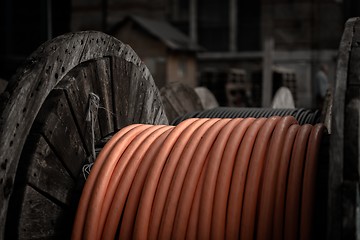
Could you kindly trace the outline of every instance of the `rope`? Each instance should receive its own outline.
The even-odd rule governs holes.
[[[93,93],[89,93],[89,104],[87,114],[85,121],[90,122],[91,126],[91,131],[92,153],[92,157],[89,162],[92,163],[93,163],[96,158],[95,145],[95,124],[97,120],[98,111],[100,99],[97,95]]]
[[[97,119],[100,100],[100,98],[95,94],[90,92],[89,97],[89,102],[88,109],[86,115],[85,122],[90,122],[91,132],[91,154],[88,158],[88,163],[84,164],[82,168],[82,171],[84,179],[86,180],[90,173],[92,167],[96,158],[95,143],[95,124]]]
[[[220,119],[216,118],[188,119],[175,126],[131,125],[122,129],[109,140],[100,153],[85,184],[78,208],[73,229],[72,239],[210,239],[270,239],[310,239],[312,235],[312,216],[315,194],[315,186],[318,152],[325,127],[321,124],[313,125],[306,124],[300,126],[293,116],[284,117]]]

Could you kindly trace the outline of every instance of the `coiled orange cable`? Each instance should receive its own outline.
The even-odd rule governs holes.
[[[98,174],[105,166],[105,160],[109,154],[113,149],[114,145],[120,140],[129,138],[129,142],[134,138],[134,134],[130,131],[139,127],[142,125],[131,125],[124,128],[114,135],[108,143],[104,147],[100,153],[91,171],[91,177],[90,174],[83,189],[81,197],[78,206],[76,217],[74,223],[72,235],[72,239],[83,239],[83,234],[84,224],[87,214],[89,203],[92,193],[94,186]],[[143,127],[146,128],[146,126]]]
[[[227,210],[226,233],[226,239],[239,239],[240,225],[241,218],[243,205],[243,199],[249,163],[253,149],[254,142],[259,131],[266,121],[263,117],[255,121],[247,130],[241,145],[238,151],[238,154],[232,174],[231,186],[230,188],[228,204]]]
[[[171,181],[178,166],[181,155],[184,151],[184,149],[195,131],[197,129],[206,122],[209,120],[207,119],[194,122],[190,127],[186,129],[176,143],[170,155],[168,160],[165,165],[160,178],[157,190],[155,195],[153,208],[151,214],[149,229],[149,239],[157,239],[158,237],[159,227],[161,223],[161,219],[166,201],[167,197],[170,187]]]
[[[298,224],[299,218],[299,213],[301,197],[302,176],[303,174],[304,159],[306,155],[306,151],[307,143],[311,130],[311,125],[303,125],[299,130],[295,140],[295,147],[292,154],[292,159],[290,163],[289,173],[287,186],[285,208],[285,216],[284,235],[284,239],[297,239],[299,228]]]
[[[270,239],[269,238],[272,234],[272,225],[268,224],[272,222],[275,201],[276,185],[276,181],[279,174],[279,167],[281,159],[282,150],[283,148],[286,135],[290,126],[297,123],[294,118],[290,117],[283,117],[276,126],[272,135],[266,160],[263,177],[264,180],[261,189],[261,196],[259,204],[258,212],[257,235],[257,239],[262,240]]]
[[[166,132],[165,134],[161,135],[161,137],[157,139],[141,163],[137,171],[134,179],[129,193],[127,197],[126,207],[124,210],[122,223],[120,227],[120,233],[119,238],[124,239],[132,239],[133,229],[133,225],[136,217],[137,209],[143,187],[146,177],[147,172],[156,156],[161,150],[162,146],[167,138],[171,132]]]
[[[321,136],[325,129],[322,124],[314,126],[308,125],[299,126],[292,116],[283,117],[236,119],[189,119],[176,126],[131,125],[118,132],[105,146],[99,155],[84,186],[74,224],[72,239],[113,239],[117,236],[121,239],[239,239],[309,239],[312,233],[312,219],[318,151],[321,143]]]
[[[278,174],[276,183],[275,202],[273,219],[272,230],[273,231],[272,235],[272,239],[279,239],[279,240],[283,239],[284,214],[285,208],[285,201],[287,182],[288,171],[292,152],[294,144],[295,138],[300,127],[301,126],[293,124],[288,130],[287,134],[285,138],[284,143],[282,150],[280,161],[278,168]]]
[[[229,137],[229,139],[225,148],[223,158],[221,162],[216,185],[216,190],[214,198],[213,214],[212,219],[211,231],[211,236],[216,239],[225,239],[225,228],[227,208],[229,196],[230,186],[233,173],[234,164],[241,161],[244,156],[243,152],[238,151],[240,144],[246,146],[243,142],[243,138],[249,127],[255,120],[254,118],[247,118],[238,124]],[[239,174],[235,174],[240,176],[240,171]]]
[[[300,231],[300,239],[303,240],[311,239],[312,234],[313,218],[313,212],[315,197],[316,176],[317,170],[317,158],[319,151],[321,143],[322,135],[325,130],[324,125],[320,124],[316,124],[312,129],[309,139],[305,166],[304,167],[303,186],[302,191],[301,208]]]
[[[126,197],[127,195],[137,168],[140,162],[152,144],[161,134],[165,133],[171,129],[171,127],[166,127],[160,126],[152,129],[156,131],[151,131],[149,135],[148,129],[137,136],[138,137],[131,142],[135,144],[129,145],[122,157],[122,164],[117,165],[124,165],[124,161],[129,161],[121,176],[121,170],[115,169],[114,172],[117,171],[118,175],[112,176],[111,181],[112,185],[109,184],[107,192],[108,197],[105,197],[101,212],[100,223],[100,228],[98,232],[98,240],[102,235],[108,238],[107,234],[113,233],[110,239],[114,237],[114,232],[116,231],[117,225],[111,223],[119,222],[121,212],[117,210],[122,208],[125,203]],[[108,227],[103,234],[104,225]],[[108,229],[112,227],[112,231]],[[147,139],[143,140],[144,136]],[[141,144],[137,143],[141,141]]]
[[[198,147],[200,141],[206,132],[216,123],[221,119],[211,119],[200,127],[194,133],[191,137],[185,148],[186,150],[182,154],[170,185],[167,199],[165,204],[160,227],[159,234],[159,239],[169,239],[171,236],[174,221],[177,207],[186,174],[192,159],[195,151]]]

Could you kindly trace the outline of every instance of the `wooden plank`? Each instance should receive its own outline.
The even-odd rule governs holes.
[[[62,82],[56,86],[56,89],[60,89],[64,91],[66,95],[68,102],[70,108],[73,115],[80,134],[84,143],[86,149],[89,155],[91,152],[91,131],[90,125],[85,121],[86,117],[88,105],[88,96],[86,92],[86,88],[82,88],[81,80],[83,82],[83,78],[76,79],[73,75],[77,76],[81,70],[76,70],[71,73],[71,75],[67,75]]]
[[[164,124],[169,123],[165,115],[155,121],[157,109],[163,107],[158,89],[156,87],[148,69],[130,47],[127,46],[123,49],[122,56],[118,58],[116,57],[111,58],[112,87],[113,91],[113,103],[115,118],[115,128],[119,129],[132,123],[148,123],[152,122],[156,124],[160,124],[159,121]],[[146,94],[150,89],[153,93]],[[144,106],[152,107],[148,109]]]
[[[43,192],[62,203],[70,206],[71,199],[71,195],[72,191],[75,187],[75,183],[74,181],[44,138],[44,137],[40,135],[36,135],[31,138],[32,153],[27,153],[27,157],[29,158],[29,163],[27,172],[26,177],[28,183]]]
[[[342,226],[343,230],[341,239],[351,240],[355,240],[359,239],[360,225],[360,214],[358,210],[359,205],[360,201],[359,190],[359,183],[351,181],[344,181],[342,191],[342,209],[343,213]]]
[[[96,95],[100,97],[100,106],[98,110],[98,120],[100,127],[101,137],[107,136],[109,134],[114,132],[114,118],[112,96],[112,81],[111,76],[110,61],[109,57],[96,61],[96,78],[93,78],[92,84],[94,87],[94,91]]]
[[[190,87],[183,84],[179,84],[181,85],[175,85],[173,91],[179,99],[186,110],[186,112],[191,112],[196,111],[203,110],[203,108],[199,97],[196,93],[194,89]]]
[[[164,105],[162,101],[161,102],[161,97],[156,87],[155,87],[151,89],[155,92],[152,93],[153,97],[153,99],[151,102],[152,105],[150,109],[151,109],[150,112],[147,117],[148,117],[148,121],[152,124],[156,125],[159,124],[168,125],[169,123],[169,121],[167,117],[164,109]],[[154,84],[152,81],[151,84]],[[142,117],[145,118],[145,116]]]
[[[87,65],[82,67],[80,72],[81,72],[76,78],[76,80],[82,79],[82,81],[81,81],[77,84],[79,88],[81,88],[85,90],[84,92],[87,96],[83,99],[88,102],[87,103],[85,113],[85,122],[88,127],[89,125],[88,129],[94,129],[95,139],[99,139],[101,138],[100,127],[99,121],[94,122],[94,127],[91,126],[91,122],[89,122],[89,119],[87,120],[90,103],[89,101],[90,99],[90,94],[95,92],[94,88],[92,84],[92,81],[97,78],[96,67],[96,62],[92,61],[89,61],[89,62],[85,64]],[[90,132],[92,135],[92,130]]]
[[[131,119],[129,119],[131,123],[137,123],[140,121],[141,115],[144,109],[144,105],[143,104],[145,97],[146,86],[146,82],[142,79],[142,75],[139,69],[135,67],[132,68],[130,85],[129,102],[129,107],[128,111],[130,118]]]
[[[344,126],[344,151],[343,155],[344,159],[344,180],[356,181],[358,182],[360,178],[360,125],[360,98],[359,93],[360,95],[360,89],[358,88],[358,94],[357,98],[350,98],[348,103],[347,103],[344,111],[345,113]]]
[[[113,98],[115,118],[115,126],[117,130],[121,129],[121,128],[130,124],[130,122],[125,116],[129,116],[129,97],[130,89],[131,75],[133,64],[127,61],[122,58],[111,58],[112,65],[111,66],[112,80]]]
[[[92,129],[91,122],[86,120],[89,108],[89,96],[91,92],[93,92],[92,82],[92,78],[96,78],[93,68],[90,63],[85,63],[80,68],[76,68],[70,73],[66,77],[61,83],[56,86],[57,89],[62,89],[65,91],[69,104],[72,113],[76,122],[77,127],[83,141],[88,154],[90,155],[92,151],[92,144],[93,146],[92,137]],[[95,137],[95,141],[101,138],[99,121],[96,121],[94,127]]]
[[[168,125],[169,123],[168,124],[168,119],[164,110],[164,108],[155,106],[154,109],[153,107],[155,114],[156,112],[153,124],[159,124]]]
[[[66,97],[63,91],[59,89],[54,89],[49,95],[46,101],[40,111],[38,117],[35,122],[34,125],[37,131],[43,135],[46,140],[51,146],[55,153],[70,173],[72,177],[76,178],[78,176],[83,163],[87,156],[86,152],[83,147],[82,142],[67,102]]]
[[[342,238],[342,222],[343,216],[342,209],[338,206],[342,206],[342,194],[344,150],[344,120],[345,98],[345,94],[347,86],[349,62],[349,54],[351,49],[353,38],[354,29],[353,29],[355,22],[359,20],[355,18],[347,21],[340,44],[337,66],[335,91],[333,104],[333,108],[331,133],[329,152],[330,152],[329,167],[328,205],[327,234],[327,239],[337,240]]]
[[[343,173],[342,200],[342,239],[359,239],[360,235],[360,214],[358,210],[360,204],[359,189],[360,165],[360,96],[360,19],[357,18],[350,21],[352,23],[351,28],[353,35],[348,67],[348,75],[346,80],[343,84],[347,84],[341,88],[340,88],[342,96],[341,101],[344,106],[342,110],[343,124],[342,135],[343,133],[342,144],[343,148],[342,155],[339,154],[343,161]],[[335,104],[338,100],[335,94]]]
[[[165,110],[167,116],[170,122],[176,118],[190,112],[199,111],[203,110],[203,108],[199,97],[196,93],[194,89],[181,83],[171,83],[161,89],[161,95]]]
[[[185,114],[186,112],[183,108],[178,100],[171,91],[172,90],[168,91],[161,89],[161,95],[165,110],[167,116],[170,122],[171,122],[176,118]]]
[[[230,0],[229,5],[229,29],[230,27],[229,36],[229,48],[230,52],[235,53],[237,52],[238,36],[238,1],[236,0]]]
[[[360,43],[360,36],[359,39],[357,41],[359,42],[359,46],[355,47],[354,46],[351,50],[350,57],[351,61],[349,62],[348,85],[351,86],[360,86]],[[357,96],[359,96],[359,92],[357,92]],[[360,28],[358,30],[360,33]]]
[[[272,83],[273,85],[272,72],[273,59],[274,51],[274,39],[272,38],[267,38],[269,39],[265,39],[264,47],[263,66],[262,87],[262,107],[270,107],[272,99]]]
[[[198,10],[197,3],[199,3],[195,0],[190,0],[189,12],[190,14],[189,18],[190,38],[193,43],[197,43],[198,41],[198,36],[197,32],[198,26],[197,28],[198,18],[198,13],[197,8]]]
[[[145,124],[153,124],[155,112],[153,108],[153,106],[155,95],[154,88],[150,87],[152,86],[147,86],[148,88],[143,90],[144,95],[143,102],[141,105],[143,106],[143,110],[140,118],[139,121]]]
[[[355,181],[359,182],[360,174],[360,106],[360,37],[360,19],[358,18],[354,25],[354,28],[350,58],[348,74],[348,79],[346,93],[346,101],[344,125],[344,179]]]
[[[61,229],[65,229],[64,223],[66,223],[62,217],[62,213],[63,209],[59,206],[54,203],[34,189],[30,186],[26,186],[24,193],[24,199],[23,203],[21,207],[20,215],[18,227],[18,239],[49,239],[57,237],[58,238],[62,236],[58,234],[65,233],[54,227],[56,226]]]

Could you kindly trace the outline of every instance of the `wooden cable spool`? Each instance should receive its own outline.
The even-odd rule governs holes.
[[[188,113],[196,111],[200,111],[204,109],[201,103],[200,97],[197,94],[194,89],[189,86],[179,82],[174,82],[166,85],[165,87],[161,88],[160,92],[166,114],[170,122],[171,122],[178,117]]]
[[[327,239],[359,239],[359,214],[358,209],[360,202],[359,194],[360,158],[360,53],[360,18],[352,18],[346,22],[340,45],[337,66],[336,81],[334,89],[334,96],[332,104],[331,123],[331,130],[329,152],[329,172],[327,222]]]
[[[87,31],[63,35],[43,44],[30,56],[23,67],[19,69],[10,82],[5,92],[1,95],[0,122],[0,185],[1,189],[0,200],[0,239],[32,239],[69,238],[71,232],[73,217],[78,200],[77,196],[83,185],[82,168],[85,163],[91,162],[94,157],[94,149],[106,141],[107,137],[125,126],[135,123],[168,124],[159,93],[147,68],[132,49],[115,38],[100,32]]]

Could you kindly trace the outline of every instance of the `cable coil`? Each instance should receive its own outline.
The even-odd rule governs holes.
[[[311,125],[307,124],[300,126],[293,116],[286,117],[221,119],[217,118],[193,118],[186,120],[175,126],[130,125],[117,132],[104,147],[98,157],[85,184],[78,208],[73,228],[72,239],[210,239],[310,239],[312,232],[313,207],[317,166],[317,157],[324,128],[323,124]]]
[[[315,124],[319,122],[321,115],[320,111],[316,109],[306,109],[302,108],[294,109],[289,108],[289,109],[257,108],[248,108],[226,107],[219,107],[215,108],[202,111],[191,112],[184,115],[178,117],[172,121],[171,125],[176,125],[185,120],[191,118],[247,118],[249,117],[258,118],[262,117],[267,118],[273,116],[293,116],[297,120],[300,125],[307,124]]]

